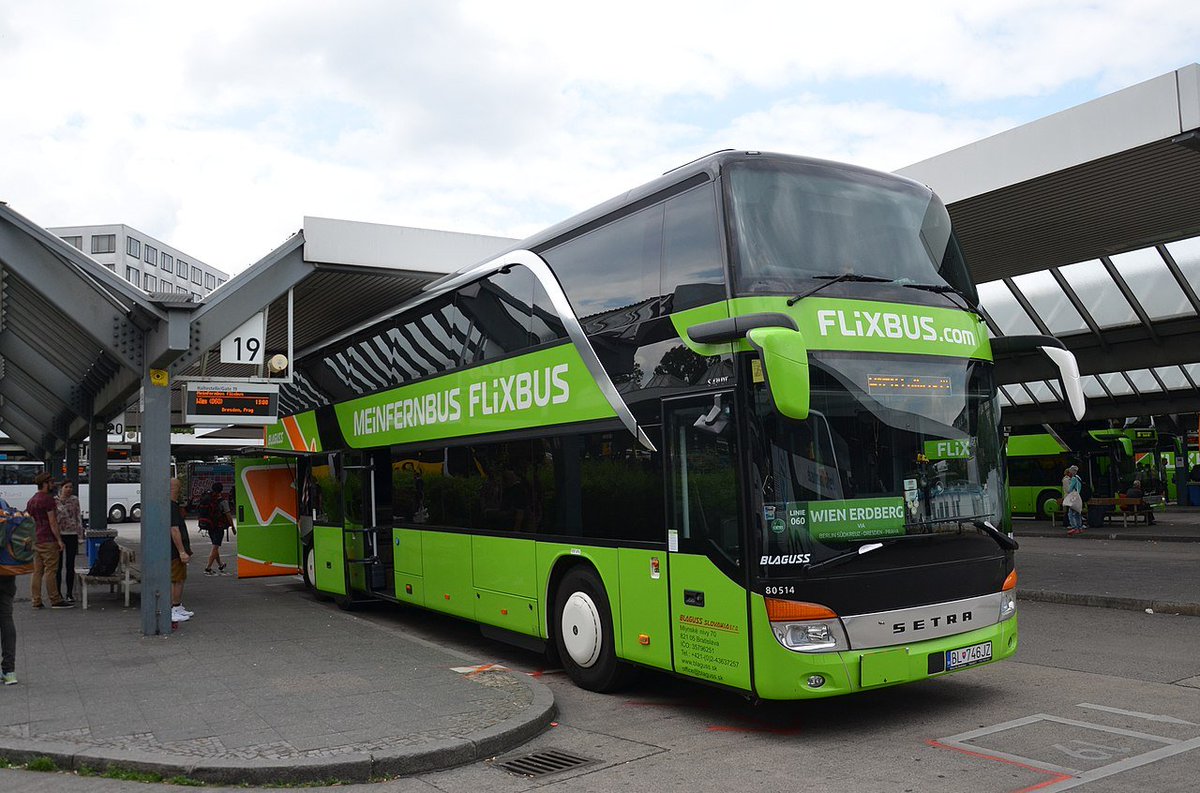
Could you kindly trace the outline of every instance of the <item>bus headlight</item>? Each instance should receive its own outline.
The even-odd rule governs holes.
[[[1015,590],[1009,590],[1001,593],[1000,615],[999,616],[1000,621],[1004,621],[1012,617],[1016,611],[1016,599]]]
[[[1014,568],[1007,576],[1002,586],[999,621],[1004,621],[1010,618],[1015,614],[1016,608],[1016,597],[1017,573]]]
[[[815,604],[772,599],[768,598],[766,602],[768,618],[775,636],[782,646],[797,652],[833,652],[849,649],[848,641],[840,620],[834,612],[826,607]]]

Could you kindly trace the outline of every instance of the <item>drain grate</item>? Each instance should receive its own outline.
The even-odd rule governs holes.
[[[557,750],[545,750],[501,761],[495,762],[495,766],[515,774],[528,777],[538,777],[573,769],[596,761],[592,759]]]

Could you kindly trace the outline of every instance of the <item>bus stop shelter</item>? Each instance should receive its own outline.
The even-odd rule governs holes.
[[[907,167],[897,172],[930,185],[944,200],[955,224],[993,336],[1036,334],[1057,336],[1076,355],[1088,399],[1087,420],[1198,412],[1200,406],[1200,200],[1200,65],[1192,65]],[[1030,354],[1010,361],[998,371],[1006,425],[1072,422],[1053,368],[1042,356]]]
[[[80,442],[89,439],[91,485],[88,504],[93,527],[103,527],[106,516],[107,421],[131,407],[140,417],[142,467],[142,626],[144,635],[170,634],[169,491],[173,390],[180,379],[201,378],[224,382],[267,377],[266,370],[220,362],[220,341],[259,312],[266,312],[263,360],[307,345],[406,300],[428,283],[460,267],[489,257],[512,242],[508,239],[313,218],[282,245],[198,303],[174,294],[146,294],[6,205],[0,203],[0,429],[33,455],[76,475]]]

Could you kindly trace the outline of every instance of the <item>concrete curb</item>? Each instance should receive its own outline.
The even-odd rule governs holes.
[[[16,763],[26,763],[36,758],[47,757],[62,771],[78,771],[85,768],[101,772],[111,767],[158,774],[164,777],[184,776],[212,784],[243,784],[312,783],[334,781],[365,782],[383,777],[402,776],[444,769],[481,760],[515,748],[536,736],[550,724],[556,713],[552,691],[543,683],[520,673],[510,673],[532,689],[532,702],[523,712],[496,724],[460,738],[452,738],[392,751],[347,754],[334,757],[307,757],[284,759],[247,759],[225,756],[202,758],[70,743],[59,741],[0,737],[0,756]]]
[[[1200,616],[1200,603],[1193,603],[1159,600],[1071,593],[1042,590],[1018,589],[1018,600],[1032,601],[1138,611],[1152,610],[1156,613],[1192,616]]]
[[[1080,540],[1088,539],[1097,540],[1144,541],[1155,542],[1200,542],[1200,536],[1192,535],[1181,535],[1149,534],[1131,535],[1109,530],[1089,529],[1079,535],[1067,537],[1065,528],[1061,530],[1037,530],[1021,531],[1015,534],[1017,541],[1027,537]]]

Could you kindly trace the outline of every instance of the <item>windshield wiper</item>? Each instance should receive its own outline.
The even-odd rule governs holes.
[[[872,282],[881,283],[892,282],[893,279],[877,276],[863,275],[852,273],[843,273],[839,275],[835,274],[812,276],[816,279],[825,281],[812,288],[789,299],[786,305],[791,306],[797,302],[827,287],[840,282]]]
[[[947,535],[936,533],[923,533],[921,534],[910,534],[873,541],[805,568],[806,573],[828,567],[838,566],[866,554],[897,543],[911,540],[930,539]],[[972,518],[962,519],[925,521],[912,524],[907,524],[906,528],[944,524],[956,524],[960,529],[964,525],[970,525],[992,538],[1004,550],[1017,550],[1019,546],[1017,541],[997,529],[988,521]]]
[[[970,303],[962,293],[956,288],[947,284],[904,283],[903,287],[945,295],[948,297],[951,295],[962,299],[962,305],[960,307],[977,315],[981,318],[984,318],[979,309],[971,306]],[[957,306],[959,304],[955,301],[951,301]]]

